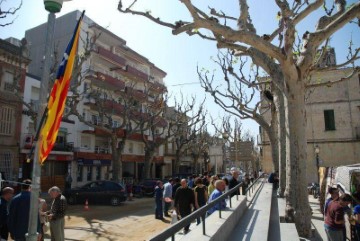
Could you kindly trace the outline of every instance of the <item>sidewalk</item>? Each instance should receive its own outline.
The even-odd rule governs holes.
[[[310,239],[312,241],[326,241],[327,239],[327,237],[324,228],[324,220],[323,215],[320,210],[320,206],[319,201],[318,199],[314,199],[312,195],[309,195],[309,203],[313,213],[312,218],[312,228],[316,229],[315,230],[314,235],[315,236]]]

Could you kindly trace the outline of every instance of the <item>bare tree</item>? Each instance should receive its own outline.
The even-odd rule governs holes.
[[[5,0],[0,0],[0,20],[9,18],[10,16],[12,19],[13,20],[8,20],[4,23],[0,23],[0,26],[3,27],[13,24],[17,16],[15,16],[20,8],[22,7],[22,0],[20,2],[17,7],[11,7],[7,9],[2,8],[4,1]]]
[[[186,152],[190,154],[192,158],[193,174],[197,174],[201,171],[199,168],[199,159],[202,158],[204,167],[204,171],[209,171],[208,169],[209,155],[209,147],[212,143],[213,142],[213,138],[207,130],[206,125],[203,125],[198,131],[195,135],[195,137],[188,143],[187,144],[185,148]]]
[[[236,18],[227,16],[221,11],[210,8],[209,15],[194,5],[190,0],[181,0],[181,2],[188,11],[193,21],[189,22],[180,20],[175,23],[169,23],[151,15],[150,12],[141,12],[132,9],[136,0],[125,8],[120,0],[118,7],[119,11],[143,16],[161,25],[171,28],[175,35],[183,33],[200,36],[206,39],[216,41],[219,48],[228,48],[242,53],[251,57],[254,63],[260,66],[270,75],[277,86],[286,97],[286,105],[287,131],[291,137],[289,145],[290,149],[287,153],[287,181],[286,196],[296,200],[287,203],[287,215],[293,216],[298,230],[302,237],[309,237],[311,233],[311,214],[307,197],[306,180],[306,162],[307,158],[306,147],[307,146],[305,133],[306,123],[305,96],[306,85],[310,72],[317,69],[316,60],[317,49],[331,36],[344,26],[355,19],[360,17],[360,2],[355,3],[347,9],[345,0],[335,0],[337,11],[334,15],[321,17],[315,31],[311,32],[307,31],[301,40],[301,49],[298,55],[294,55],[293,50],[296,43],[296,27],[312,13],[318,9],[324,4],[324,0],[304,1],[286,1],[274,0],[274,4],[279,8],[279,23],[277,29],[268,35],[259,36],[252,22],[249,10],[249,1],[239,0],[240,15]],[[226,22],[232,19],[238,19],[238,29],[230,28]],[[279,36],[279,41],[274,41],[275,36]],[[202,30],[209,30],[210,34]],[[359,72],[358,67],[355,72]]]
[[[268,90],[271,83],[271,80],[258,81],[259,75],[259,67],[251,63],[253,75],[244,73],[244,68],[248,63],[247,59],[236,57],[233,52],[227,51],[224,53],[220,52],[214,61],[221,70],[224,80],[221,84],[215,85],[217,79],[213,73],[210,75],[209,71],[200,70],[198,69],[198,73],[202,86],[214,99],[215,103],[227,112],[240,118],[241,119],[251,119],[257,122],[267,134],[269,138],[272,151],[272,160],[275,168],[277,171],[279,166],[278,157],[278,137],[277,133],[278,124],[275,107],[273,103],[273,98],[271,92]],[[271,111],[271,121],[270,123],[266,120],[265,113]],[[264,96],[263,101],[256,99],[256,94],[260,92]],[[235,68],[236,63],[239,67]]]
[[[145,158],[144,177],[148,179],[151,175],[150,171],[151,163],[154,157],[155,152],[157,151],[159,147],[171,141],[175,141],[176,151],[176,158],[174,167],[175,172],[179,172],[180,159],[184,146],[194,138],[196,134],[205,122],[205,112],[201,104],[197,110],[194,110],[196,99],[192,98],[190,102],[186,101],[183,98],[180,102],[176,102],[175,107],[169,107],[165,105],[161,108],[154,108],[142,118],[135,121],[140,127],[140,132],[143,138],[142,139],[145,145]]]

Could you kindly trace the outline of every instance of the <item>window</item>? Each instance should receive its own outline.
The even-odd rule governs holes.
[[[12,156],[10,152],[7,151],[5,152],[0,153],[0,171],[2,175],[2,179],[10,179],[12,178],[11,167],[11,162]]]
[[[96,166],[96,180],[101,180],[101,166]]]
[[[92,179],[92,166],[87,166],[87,181],[91,181]]]
[[[129,143],[129,149],[128,147],[129,153],[133,153],[134,149],[133,151],[134,146],[133,143]]]
[[[4,75],[4,90],[7,91],[13,92],[14,90],[14,76],[13,74],[9,72],[5,72]]]
[[[80,182],[82,181],[83,171],[83,165],[78,165],[77,170],[77,181]]]
[[[8,135],[12,135],[13,130],[12,129],[14,121],[14,109],[9,107],[3,106],[1,106],[0,109],[0,134]]]
[[[325,127],[325,131],[335,130],[335,123],[334,110],[324,110],[324,115]]]

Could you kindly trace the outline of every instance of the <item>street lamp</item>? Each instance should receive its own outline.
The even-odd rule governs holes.
[[[317,175],[317,179],[318,183],[320,183],[319,172],[319,157],[320,149],[318,145],[316,145],[315,148],[316,159]]]
[[[40,107],[37,114],[39,120],[40,120],[46,108],[47,100],[49,79],[50,73],[50,61],[53,49],[52,48],[54,41],[55,12],[56,13],[60,12],[63,2],[68,0],[44,0],[44,5],[45,9],[49,12],[46,32],[45,47],[45,56],[42,77],[40,85],[40,92],[39,103]],[[26,241],[37,241],[38,233],[37,234],[38,218],[38,200],[40,188],[40,171],[38,143],[36,143],[33,165],[32,182],[31,195],[30,206],[29,219],[28,232],[26,235]],[[37,131],[40,127],[40,121],[37,122]]]

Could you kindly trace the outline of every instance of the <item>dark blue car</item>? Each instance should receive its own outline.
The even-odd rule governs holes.
[[[69,204],[85,204],[86,200],[87,200],[89,204],[109,204],[115,206],[119,205],[122,202],[126,201],[127,197],[126,191],[123,185],[119,183],[111,181],[103,180],[105,181],[95,181],[88,183],[81,187],[64,190],[66,191],[62,194],[66,197]]]

